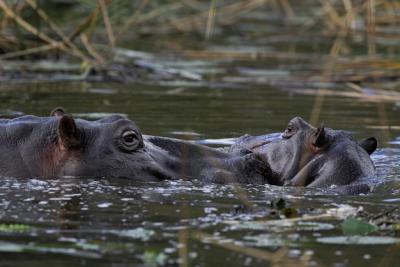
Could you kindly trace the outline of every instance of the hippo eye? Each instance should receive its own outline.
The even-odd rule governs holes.
[[[124,147],[128,149],[129,150],[133,150],[137,148],[140,143],[140,139],[135,131],[129,130],[128,130],[122,133],[122,140]]]

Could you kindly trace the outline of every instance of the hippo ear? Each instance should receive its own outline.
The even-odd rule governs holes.
[[[360,146],[364,148],[369,155],[370,155],[375,151],[377,147],[377,143],[378,143],[376,138],[372,137],[364,139],[359,142]]]
[[[320,126],[319,126],[314,134],[313,139],[313,145],[317,147],[322,147],[327,141],[324,126],[322,122]]]
[[[73,118],[67,115],[63,115],[60,119],[58,125],[58,137],[59,143],[62,147],[64,149],[75,149],[79,147],[80,147],[80,143],[79,139],[78,130],[76,126],[75,122]]]
[[[56,107],[58,108],[53,109],[50,114],[50,116],[59,117],[63,116],[65,114],[65,110],[61,107]]]

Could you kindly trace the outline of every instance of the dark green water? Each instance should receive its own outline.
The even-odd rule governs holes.
[[[198,138],[217,138],[236,137],[246,133],[255,134],[262,134],[281,131],[285,128],[288,121],[295,116],[300,116],[309,121],[315,102],[315,96],[309,96],[285,92],[274,87],[250,85],[238,88],[216,88],[181,86],[155,86],[135,84],[124,85],[114,84],[66,83],[31,83],[29,84],[14,84],[0,85],[0,113],[7,115],[13,111],[36,115],[47,116],[52,109],[58,106],[62,106],[70,113],[75,114],[88,118],[96,118],[105,113],[121,113],[126,114],[138,124],[143,133],[155,135],[174,136],[174,132],[192,132],[198,134]],[[397,104],[385,103],[364,102],[353,98],[335,97],[325,97],[320,112],[318,123],[323,122],[327,127],[343,129],[352,131],[361,138],[373,135],[378,137],[389,136],[390,140],[385,140],[380,144],[383,148],[388,146],[387,142],[399,135],[400,130],[390,130],[389,126],[399,126],[400,122],[397,115],[400,108]],[[385,121],[382,121],[379,111],[379,105],[382,107]]]
[[[76,82],[54,82],[0,83],[0,114],[9,117],[25,114],[47,116],[54,107],[61,106],[76,116],[94,119],[110,113],[126,114],[137,123],[144,134],[157,135],[199,140],[237,137],[246,133],[255,135],[282,131],[293,116],[300,116],[307,120],[314,118],[316,123],[323,122],[328,127],[352,131],[359,138],[374,136],[379,139],[379,148],[373,155],[379,179],[386,182],[377,186],[372,194],[365,196],[331,196],[322,191],[266,186],[244,186],[205,184],[198,181],[182,181],[151,183],[140,183],[124,179],[86,179],[64,178],[59,180],[0,178],[0,266],[114,266],[333,266],[398,266],[400,261],[399,230],[393,230],[393,225],[382,223],[380,229],[362,238],[346,238],[342,229],[343,218],[361,213],[370,219],[389,212],[399,228],[400,214],[394,209],[400,206],[400,137],[399,101],[393,98],[379,103],[364,96],[388,93],[367,88],[397,90],[400,84],[394,79],[359,84],[364,95],[344,98],[340,93],[354,93],[344,82],[322,83],[326,59],[337,37],[329,19],[326,27],[321,16],[319,2],[303,1],[301,5],[292,4],[295,16],[289,20],[277,4],[285,1],[269,1],[276,4],[245,13],[232,26],[216,27],[214,35],[207,41],[201,33],[182,35],[158,34],[156,38],[134,35],[134,39],[118,45],[155,53],[156,63],[202,75],[203,79],[197,82],[180,80],[156,81],[156,85]],[[349,60],[354,56],[365,56],[368,50],[365,32],[356,30],[347,40],[339,56]],[[398,45],[394,36],[384,33],[376,36],[377,52],[393,59],[398,57]],[[340,68],[334,74],[338,76],[363,75],[375,68],[366,64],[359,73],[360,66]],[[270,207],[283,197],[290,212],[296,211],[294,220],[286,219],[282,212]],[[187,50],[222,53],[216,56],[182,59],[179,55]],[[321,103],[315,96],[318,88],[325,88],[339,93],[334,96],[326,96]],[[223,57],[228,51],[239,58]],[[357,15],[353,25],[362,24]],[[341,5],[341,1],[330,1],[336,5]],[[393,24],[394,33],[399,25]]]
[[[373,157],[378,169],[379,178],[389,182],[378,187],[373,194],[366,196],[329,196],[317,191],[261,186],[243,186],[204,184],[198,181],[188,182],[183,181],[152,183],[139,183],[123,179],[83,179],[65,178],[57,180],[1,178],[0,186],[0,266],[146,266],[169,265],[194,266],[289,266],[294,264],[304,266],[394,266],[400,261],[398,241],[392,229],[380,230],[369,235],[371,239],[365,244],[356,244],[350,240],[327,244],[333,238],[343,236],[341,212],[354,214],[361,210],[375,216],[400,204],[399,151],[397,144],[388,144],[384,137],[394,141],[399,132],[375,129],[382,124],[376,103],[361,102],[350,98],[326,97],[319,118],[326,126],[353,131],[357,137],[376,136],[381,140],[380,148]],[[250,86],[238,88],[225,88],[74,83],[3,84],[0,89],[0,111],[11,117],[22,113],[46,116],[54,106],[63,106],[71,113],[93,119],[105,113],[124,113],[137,122],[143,133],[194,139],[235,137],[245,133],[258,134],[281,131],[291,117],[299,115],[309,120],[315,100],[314,96],[299,95],[265,86]],[[315,215],[315,219],[285,220],[271,209],[271,202],[283,197],[300,215]],[[383,107],[388,125],[398,125],[397,105],[387,103]],[[244,203],[257,205],[252,209],[246,209]],[[326,219],[326,213],[340,214]],[[391,244],[375,244],[381,241]]]

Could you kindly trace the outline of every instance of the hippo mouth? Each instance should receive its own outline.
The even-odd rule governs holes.
[[[272,143],[282,142],[280,141],[285,140],[282,136],[282,133],[274,133],[264,136],[258,136],[252,137],[251,144],[252,142],[251,148],[250,146],[251,151],[252,149],[256,149]]]

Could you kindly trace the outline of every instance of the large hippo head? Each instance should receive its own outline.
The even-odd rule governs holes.
[[[98,177],[102,176],[123,177],[135,176],[145,180],[164,179],[169,178],[169,173],[165,170],[153,159],[151,154],[145,151],[143,138],[138,128],[134,122],[119,115],[111,116],[95,121],[88,121],[80,119],[75,119],[68,115],[61,109],[57,109],[52,112],[51,117],[25,116],[10,120],[3,120],[0,126],[1,141],[0,139],[1,152],[0,173],[4,176],[30,177],[35,176],[91,176]]]
[[[377,140],[372,137],[357,143],[350,134],[343,131],[335,130],[322,126],[315,128],[300,117],[295,117],[289,123],[285,130],[277,140],[271,140],[267,138],[269,136],[252,136],[246,135],[240,138],[231,148],[231,152],[238,153],[245,153],[249,151],[261,154],[264,159],[272,169],[273,175],[271,179],[272,183],[279,185],[288,185],[321,187],[333,185],[346,185],[354,182],[361,178],[375,175],[375,167],[369,155],[374,152],[377,146]]]
[[[133,178],[148,181],[183,178],[193,178],[215,180],[219,180],[232,177],[233,181],[252,182],[262,183],[269,175],[268,170],[259,159],[253,155],[238,157],[210,148],[175,139],[142,135],[137,126],[133,121],[119,115],[113,115],[94,121],[76,119],[65,113],[63,109],[59,108],[53,111],[50,117],[25,116],[14,119],[8,119],[0,120],[0,176],[25,177],[49,177],[72,176],[107,177],[122,177]]]

